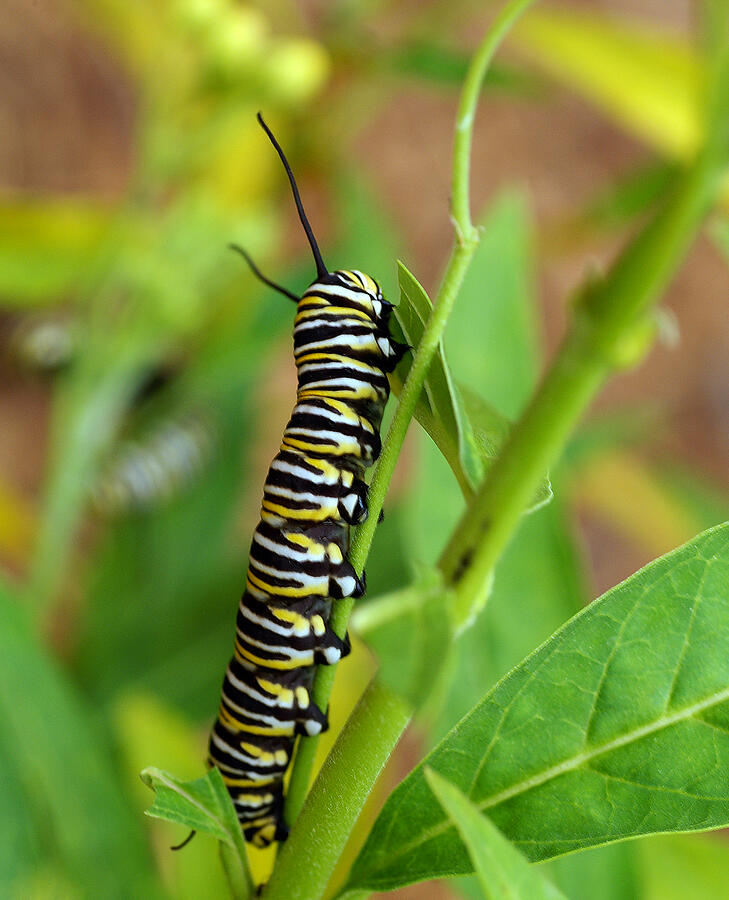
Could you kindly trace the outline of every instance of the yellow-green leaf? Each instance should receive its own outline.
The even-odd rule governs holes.
[[[513,39],[543,68],[594,103],[622,127],[653,147],[673,157],[689,158],[701,141],[700,99],[705,75],[702,61],[688,43],[679,37],[616,19],[570,10],[549,9],[530,12],[514,29]]]

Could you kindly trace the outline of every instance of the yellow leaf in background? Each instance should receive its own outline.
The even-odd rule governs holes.
[[[702,526],[689,511],[670,495],[644,462],[630,452],[616,451],[600,457],[587,465],[575,478],[574,495],[587,511],[600,517],[619,533],[625,535],[652,556],[659,556],[690,540]]]
[[[37,524],[34,512],[28,501],[8,484],[0,481],[0,556],[14,566],[23,566],[27,561],[32,546]]]
[[[689,44],[678,35],[658,34],[654,24],[641,24],[582,13],[573,8],[531,11],[514,29],[512,40],[550,74],[587,98],[625,129],[654,148],[674,158],[688,158],[696,150],[701,138],[700,100],[705,74],[701,59]]]
[[[285,178],[279,159],[256,120],[256,109],[249,107],[234,106],[214,119],[210,124],[201,130],[196,144],[198,152],[195,157],[194,168],[198,184],[225,210],[238,211],[249,208],[271,195],[273,186],[279,184],[283,191]],[[279,140],[283,143],[285,138],[278,134]]]
[[[729,868],[729,842],[724,835],[702,835],[681,834],[656,836],[635,843],[643,900],[704,900],[727,897],[727,872]]]
[[[55,300],[69,290],[83,272],[104,234],[111,220],[113,209],[99,202],[78,200],[64,197],[38,199],[17,195],[0,196],[0,296],[4,305],[21,305]]]

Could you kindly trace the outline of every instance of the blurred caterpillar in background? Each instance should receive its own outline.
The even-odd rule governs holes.
[[[185,411],[173,410],[157,418],[144,430],[122,440],[112,447],[90,491],[90,501],[95,512],[108,518],[152,509],[176,497],[198,480],[214,457],[219,443],[219,434],[211,411],[196,407]],[[70,313],[47,312],[27,316],[12,322],[2,352],[16,369],[28,374],[52,378],[70,369],[75,361],[82,338],[82,326]],[[161,363],[146,372],[130,401],[130,415],[174,381],[177,367]]]
[[[96,512],[111,516],[144,510],[169,500],[198,479],[214,455],[217,441],[217,431],[209,414],[201,410],[191,410],[186,413],[161,419],[137,439],[128,439],[115,447],[92,489],[91,502]]]
[[[367,517],[367,487],[361,476],[380,454],[379,430],[389,391],[388,377],[407,348],[390,337],[388,323],[392,308],[373,279],[358,270],[328,272],[302,206],[295,179],[281,148],[259,113],[258,120],[282,160],[316,265],[317,278],[300,298],[264,277],[242,249],[238,248],[258,278],[297,303],[294,330],[294,354],[298,377],[296,404],[265,482],[260,521],[253,534],[246,585],[237,613],[235,650],[223,680],[221,706],[209,740],[209,762],[219,769],[232,798],[246,839],[259,847],[285,839],[288,831],[283,820],[283,776],[291,760],[295,734],[315,735],[327,728],[327,715],[312,702],[310,691],[315,665],[335,663],[349,652],[349,637],[341,639],[327,626],[332,600],[363,595],[365,584],[348,561],[349,529]]]
[[[5,354],[21,371],[46,375],[54,375],[70,365],[77,351],[79,336],[77,323],[68,313],[44,312],[25,316],[12,322],[6,338]]]

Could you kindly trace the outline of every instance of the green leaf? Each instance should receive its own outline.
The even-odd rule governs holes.
[[[475,807],[461,791],[433,770],[426,767],[424,771],[425,780],[450,820],[455,825],[468,852],[481,885],[484,897],[490,900],[564,900],[564,894],[558,890],[533,867],[527,861],[500,832],[487,817],[481,815]]]
[[[442,45],[426,40],[412,42],[384,53],[378,53],[375,64],[398,75],[410,76],[438,85],[458,87],[464,81],[470,59],[466,54]],[[483,81],[484,90],[510,91],[523,94],[534,94],[537,88],[536,80],[530,74],[513,67],[495,64],[490,67]]]
[[[461,404],[469,424],[468,437],[475,451],[473,455],[480,460],[491,460],[495,459],[509,435],[510,425],[504,418],[475,392],[465,386],[460,386]],[[533,512],[550,502],[553,496],[552,486],[549,479],[545,477],[526,512]]]
[[[441,347],[432,363],[415,411],[415,417],[434,441],[452,469],[466,498],[470,498],[482,480],[488,467],[496,456],[509,431],[509,423],[472,390],[460,388],[455,384]],[[414,347],[419,343],[432,308],[430,299],[420,284],[404,265],[399,261],[400,303],[395,312],[396,318],[405,339]],[[393,389],[398,394],[407,376],[411,359],[407,354],[392,377]],[[533,509],[550,499],[552,490],[546,480],[534,501]]]
[[[452,781],[532,860],[541,860],[608,842],[663,831],[688,831],[724,826],[729,820],[729,523],[709,531],[645,568],[589,606],[498,684],[390,796],[352,870],[349,888],[387,890],[418,880],[469,873],[473,868],[455,833],[432,798],[422,775],[426,764]]]
[[[475,440],[466,417],[459,391],[455,387],[441,348],[433,361],[414,415],[430,435],[448,461],[464,492],[469,495],[478,484],[483,476],[483,465],[477,453]],[[398,277],[400,288],[400,302],[395,314],[407,341],[415,348],[419,343],[432,308],[431,301],[422,287],[405,266],[398,262]],[[397,394],[405,380],[411,359],[408,354],[398,368],[393,386]]]
[[[248,865],[246,846],[233,804],[219,771],[214,767],[204,776],[194,781],[182,782],[171,775],[157,768],[150,767],[141,771],[141,778],[156,794],[154,803],[146,812],[149,816],[184,825],[195,831],[201,831],[209,834],[221,841],[221,856],[233,896],[242,900],[246,900],[254,893]]]
[[[725,896],[729,861],[729,846],[723,836],[701,835],[666,835],[638,842],[636,847],[640,868],[643,900],[703,900]]]
[[[583,579],[581,561],[571,533],[571,514],[558,493],[554,501],[531,516],[525,517],[497,567],[492,593],[486,606],[471,628],[459,635],[454,647],[455,669],[452,684],[431,731],[431,740],[440,738],[479,701],[494,684],[583,607],[588,596]]]
[[[141,778],[155,793],[154,804],[146,811],[147,815],[183,825],[197,831],[205,832],[233,847],[239,846],[240,828],[232,802],[219,771],[214,767],[204,776],[193,781],[183,782],[158,768],[148,767],[141,772]]]
[[[102,736],[92,724],[91,710],[86,709],[48,655],[35,642],[17,599],[0,584],[0,720],[3,724],[2,756],[15,775],[14,786],[7,798],[11,803],[14,791],[23,792],[25,815],[15,823],[17,840],[33,825],[31,840],[39,854],[59,860],[68,878],[83,892],[83,896],[117,898],[133,896],[156,898],[159,892],[139,826],[118,787],[116,774]]]
[[[513,39],[552,74],[596,104],[618,124],[649,144],[673,157],[689,158],[699,145],[702,135],[700,98],[705,76],[702,62],[684,40],[619,20],[570,11],[551,9],[530,12],[514,29]]]
[[[573,900],[635,900],[639,898],[646,900],[641,891],[642,886],[635,860],[639,846],[652,839],[645,839],[639,842],[627,842],[605,845],[558,858],[540,866],[551,881]]]
[[[351,626],[375,652],[379,662],[378,677],[395,692],[405,697],[416,710],[429,697],[445,663],[453,636],[453,627],[450,615],[450,596],[437,571],[432,571],[422,576],[406,588],[364,603],[356,608],[351,620]]]
[[[457,382],[468,385],[509,420],[517,419],[532,392],[540,372],[541,347],[539,338],[536,293],[534,284],[535,256],[533,232],[527,199],[521,191],[511,189],[499,194],[479,217],[481,236],[457,301],[449,320],[445,338],[446,354]]]

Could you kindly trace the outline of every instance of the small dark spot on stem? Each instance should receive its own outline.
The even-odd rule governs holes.
[[[453,581],[457,582],[462,578],[472,561],[474,553],[473,548],[469,548],[463,553],[459,559],[453,574]]]

